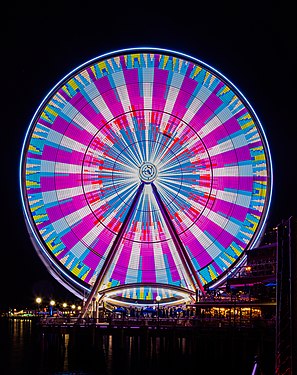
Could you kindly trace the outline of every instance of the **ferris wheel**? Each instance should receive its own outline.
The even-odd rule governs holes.
[[[91,299],[100,296],[110,302],[147,304],[155,301],[158,295],[167,304],[190,300],[199,290],[202,294],[206,288],[222,283],[230,271],[244,262],[246,250],[255,246],[261,234],[268,214],[272,189],[272,168],[269,148],[261,123],[248,101],[236,87],[218,71],[198,59],[175,51],[153,48],[134,48],[111,52],[93,59],[78,67],[55,85],[39,106],[28,128],[22,152],[20,174],[21,195],[26,223],[36,251],[52,275],[74,294],[83,299],[86,294]]]

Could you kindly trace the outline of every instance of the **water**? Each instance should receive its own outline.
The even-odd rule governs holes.
[[[181,337],[171,332],[162,335],[132,334],[125,334],[121,329],[112,335],[99,333],[91,330],[86,330],[76,336],[72,333],[43,333],[35,323],[29,320],[10,320],[1,318],[0,323],[0,374],[7,375],[29,374],[36,375],[124,375],[180,375],[188,373],[197,375],[206,373],[209,375],[223,373],[242,375],[252,375],[255,354],[261,354],[261,367],[263,375],[270,375],[274,373],[274,338],[268,333],[258,336],[249,332],[223,333],[210,331],[193,336]]]

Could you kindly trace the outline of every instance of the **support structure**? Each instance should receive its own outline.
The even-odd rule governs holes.
[[[78,320],[85,317],[89,309],[89,307],[99,290],[101,284],[106,272],[110,266],[112,262],[125,232],[128,224],[137,204],[143,189],[144,183],[142,182],[139,186],[128,212],[113,243],[105,261],[103,266],[100,271],[90,293],[83,308]]]
[[[291,375],[297,373],[297,223],[296,218],[292,217],[278,225],[277,242],[277,297],[276,320],[276,358],[275,375]]]
[[[91,304],[98,299],[97,297],[100,292],[100,288],[107,271],[110,267],[120,244],[122,240],[133,213],[134,213],[145,184],[150,184],[157,203],[159,207],[166,224],[178,253],[193,289],[197,294],[197,287],[202,294],[205,294],[204,288],[194,267],[189,255],[180,239],[157,189],[153,182],[157,175],[157,169],[151,162],[144,162],[139,169],[139,177],[141,182],[126,216],[114,241],[103,265],[98,275],[90,293],[88,296],[78,320],[78,322],[85,317]]]

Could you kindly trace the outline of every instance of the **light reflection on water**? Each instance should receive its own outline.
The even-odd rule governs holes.
[[[206,371],[208,375],[222,373],[248,375],[252,374],[253,360],[255,355],[265,346],[268,353],[273,351],[273,340],[268,342],[255,342],[250,338],[243,340],[243,336],[232,338],[225,334],[213,336],[211,333],[197,337],[177,337],[172,334],[163,336],[142,334],[126,335],[120,330],[114,335],[102,334],[98,335],[93,330],[87,330],[80,332],[79,336],[72,333],[42,333],[36,325],[30,320],[16,320],[0,319],[0,374],[7,375],[29,374],[34,375],[132,375],[178,375],[195,372],[195,375],[200,375]],[[262,372],[266,375],[273,374],[267,370]],[[273,362],[271,364],[269,371],[273,369]]]

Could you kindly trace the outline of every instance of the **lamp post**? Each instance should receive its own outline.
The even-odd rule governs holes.
[[[50,316],[53,316],[53,308],[55,304],[55,302],[56,301],[52,300],[50,302]]]
[[[40,307],[40,303],[41,305],[42,299],[39,297],[37,297],[35,301],[37,305],[37,313],[35,310],[35,315],[39,315]]]
[[[159,309],[159,305],[161,300],[161,296],[159,295],[156,296],[157,306],[157,313],[158,325],[159,327],[159,319],[160,315],[159,312],[160,314]]]
[[[67,310],[66,312],[67,307],[67,303],[65,301],[62,305],[63,309],[63,316],[67,316]]]

